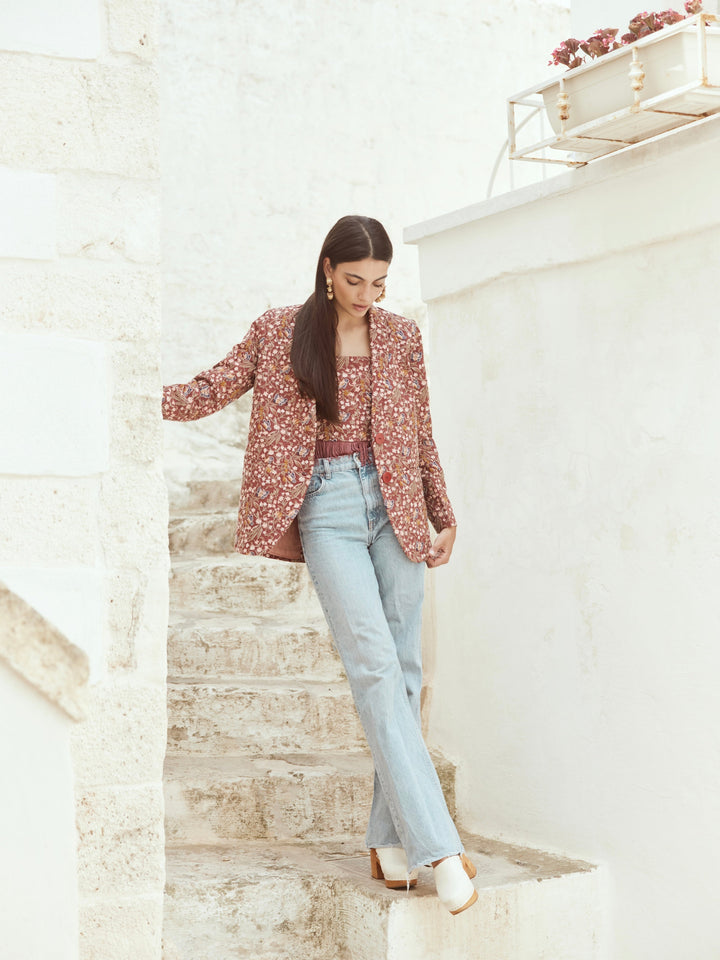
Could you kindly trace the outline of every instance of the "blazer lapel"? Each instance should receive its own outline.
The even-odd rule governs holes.
[[[372,412],[374,422],[379,422],[381,413],[385,409],[393,387],[392,377],[391,373],[394,348],[392,334],[383,310],[373,306],[369,310],[372,384]]]

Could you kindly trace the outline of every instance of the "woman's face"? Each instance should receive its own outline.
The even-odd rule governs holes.
[[[325,277],[332,280],[334,300],[339,319],[352,319],[356,321],[365,315],[370,306],[383,292],[390,263],[369,258],[360,261],[340,263],[333,268],[328,257],[324,259]]]

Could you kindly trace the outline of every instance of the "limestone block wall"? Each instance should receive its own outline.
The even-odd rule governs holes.
[[[0,8],[0,211],[0,354],[3,360],[0,384],[0,578],[89,656],[91,671],[87,718],[73,729],[72,759],[78,835],[79,947],[66,958],[159,958],[163,883],[163,812],[161,784],[165,734],[165,644],[167,613],[166,493],[162,475],[159,358],[160,282],[157,40],[153,0],[77,0],[71,5],[29,0]],[[20,745],[30,733],[18,715],[16,732]]]
[[[431,735],[458,764],[458,803],[462,821],[482,833],[565,852],[608,866],[613,959],[713,960],[720,954],[715,872],[720,850],[715,801],[720,791],[716,680],[720,666],[719,520],[720,454],[716,440],[720,393],[720,335],[715,278],[720,270],[720,204],[713,192],[720,138],[720,121],[714,119],[491,203],[453,213],[408,232],[419,245],[423,291],[428,299],[434,383],[451,386],[435,392],[435,424],[449,442],[445,465],[459,520],[453,575],[436,577],[438,638]]]
[[[327,0],[288,4],[264,0],[160,0],[161,20],[164,297],[163,371],[166,383],[184,380],[220,359],[241,338],[252,320],[271,305],[302,302],[311,290],[320,243],[335,219],[352,212],[376,216],[386,224],[397,247],[385,306],[424,321],[415,254],[402,245],[402,228],[408,223],[484,197],[494,160],[506,136],[505,98],[543,75],[550,50],[569,33],[568,3],[492,0],[482,4],[405,0],[340,4]],[[247,406],[241,402],[197,425],[166,425],[167,469],[170,483],[190,478],[239,476]],[[516,171],[521,183],[542,173],[529,163]]]

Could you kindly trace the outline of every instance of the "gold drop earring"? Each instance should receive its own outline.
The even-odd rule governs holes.
[[[329,277],[326,278],[327,295],[327,299],[331,302],[334,298],[332,279]]]
[[[380,294],[376,299],[375,302],[380,302],[384,300],[386,295],[386,288],[384,285]]]

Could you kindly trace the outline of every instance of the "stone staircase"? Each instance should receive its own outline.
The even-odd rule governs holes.
[[[592,866],[469,836],[464,839],[478,867],[479,904],[453,919],[435,898],[430,869],[422,870],[417,890],[393,892],[369,877],[369,858],[362,842],[372,795],[372,765],[347,685],[304,566],[231,554],[238,483],[192,484],[175,500],[170,527],[172,563],[168,671],[168,741],[165,774],[167,866],[163,960],[500,960],[597,960],[599,956],[599,872]],[[450,809],[454,812],[454,767],[435,757]]]

